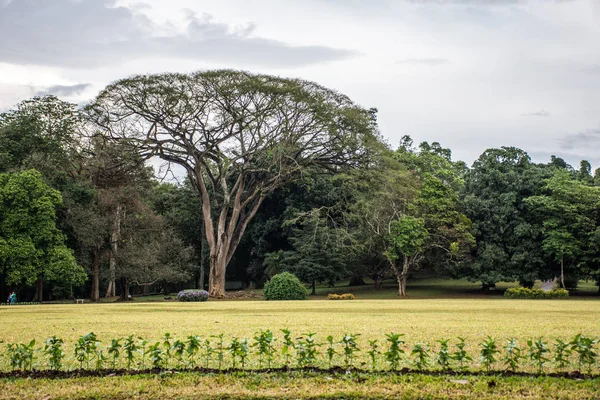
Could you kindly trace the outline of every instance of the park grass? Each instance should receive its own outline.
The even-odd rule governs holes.
[[[24,379],[0,379],[0,399],[127,399],[131,398],[147,400],[154,399],[194,399],[198,398],[215,399],[368,399],[444,399],[448,398],[509,399],[523,398],[532,399],[596,399],[600,394],[600,379],[577,381],[563,378],[529,377],[470,376],[466,377],[432,376],[420,374],[373,374],[363,373],[341,374],[326,374],[305,372],[273,373],[241,373],[232,374],[201,374],[191,373],[62,379],[39,379],[34,382]]]
[[[421,285],[413,283],[408,300],[397,298],[391,285],[380,293],[361,287],[352,288],[358,300],[346,301],[327,301],[322,298],[329,292],[345,293],[347,287],[319,288],[318,296],[311,301],[278,302],[256,301],[210,301],[203,303],[183,303],[164,301],[88,304],[52,304],[0,308],[0,339],[6,343],[25,342],[35,338],[40,345],[48,336],[55,335],[64,339],[68,357],[72,358],[72,346],[79,336],[94,331],[105,346],[113,338],[134,335],[157,341],[167,332],[180,339],[192,334],[207,337],[221,333],[230,336],[251,338],[260,329],[270,329],[280,338],[279,328],[290,328],[295,336],[307,332],[317,332],[317,339],[322,342],[330,333],[339,340],[346,332],[360,334],[361,362],[366,362],[367,339],[385,340],[384,334],[391,332],[405,333],[407,343],[428,342],[435,349],[436,339],[466,337],[472,357],[476,358],[478,344],[490,334],[503,345],[506,338],[515,337],[523,344],[529,338],[572,338],[577,332],[594,337],[600,336],[600,302],[593,297],[562,300],[514,300],[502,298],[501,293],[481,293],[477,285],[466,282],[455,282],[450,288],[447,283],[428,280]],[[225,398],[443,398],[600,398],[600,378],[582,380],[544,377],[513,377],[468,376],[466,384],[453,382],[457,377],[414,374],[398,375],[379,373],[328,374],[297,372],[209,374],[183,372],[174,374],[48,379],[0,378],[0,399],[43,398],[88,398],[109,399],[132,398],[148,399]],[[1,362],[6,370],[6,359]]]
[[[590,336],[600,336],[600,302],[593,300],[514,300],[499,298],[495,299],[447,299],[425,300],[412,299],[331,301],[324,300],[283,302],[275,301],[210,301],[202,303],[138,303],[38,305],[0,308],[0,340],[7,342],[22,342],[36,339],[39,343],[52,334],[62,338],[68,343],[73,343],[80,336],[92,331],[103,341],[132,334],[149,339],[159,339],[166,332],[181,338],[194,334],[205,336],[223,333],[227,336],[250,337],[260,329],[270,329],[275,332],[286,327],[296,334],[315,331],[322,340],[328,335],[340,336],[347,332],[360,334],[364,339],[382,339],[385,333],[393,332],[404,333],[408,342],[422,341],[431,342],[441,338],[465,337],[468,341],[477,342],[489,335],[500,339],[515,337],[522,340],[537,336],[569,338],[580,332]]]

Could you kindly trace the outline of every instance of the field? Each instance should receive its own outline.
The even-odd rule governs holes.
[[[167,332],[181,339],[193,334],[204,337],[224,333],[226,337],[251,338],[260,329],[271,329],[279,340],[282,328],[288,328],[296,335],[314,331],[320,343],[332,334],[338,341],[346,333],[360,334],[358,341],[362,350],[356,365],[366,365],[368,340],[385,341],[385,334],[391,332],[404,333],[407,344],[426,342],[436,349],[436,339],[449,338],[453,346],[458,336],[466,338],[473,358],[477,357],[477,345],[490,334],[503,346],[508,337],[516,337],[523,345],[528,338],[570,338],[579,332],[592,337],[600,336],[600,302],[589,296],[567,300],[507,300],[498,295],[479,295],[466,283],[450,288],[434,284],[427,286],[414,285],[411,299],[396,299],[355,287],[356,301],[326,301],[322,297],[327,288],[321,288],[318,300],[299,302],[232,301],[210,301],[205,303],[149,302],[88,304],[51,304],[0,308],[0,339],[7,343],[35,340],[41,343],[50,335],[64,338],[67,355],[71,358],[73,344],[78,337],[93,330],[104,345],[114,338],[135,335],[156,342]],[[600,378],[578,381],[573,379],[542,377],[503,377],[482,375],[461,377],[414,374],[399,375],[382,373],[332,374],[303,372],[242,373],[213,375],[191,373],[58,379],[35,379],[5,378],[0,381],[0,398],[129,398],[193,398],[201,394],[217,398],[362,398],[366,397],[389,398],[444,398],[449,396],[487,398],[599,398]],[[1,360],[2,369],[8,369],[6,360]]]

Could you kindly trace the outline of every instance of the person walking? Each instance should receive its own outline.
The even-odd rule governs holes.
[[[13,291],[9,297],[9,303],[12,305],[16,304],[16,293]]]

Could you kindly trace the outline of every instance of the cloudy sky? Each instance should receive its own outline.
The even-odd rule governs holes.
[[[108,82],[134,74],[219,68],[233,68],[312,80],[345,93],[364,107],[378,107],[381,131],[394,147],[402,135],[409,134],[416,141],[437,141],[453,150],[454,157],[471,163],[486,148],[506,145],[524,148],[537,161],[546,161],[552,153],[563,157],[576,166],[582,157],[600,167],[600,0],[180,0],[0,0],[0,110],[6,110],[25,98],[49,93],[80,104],[94,97]]]

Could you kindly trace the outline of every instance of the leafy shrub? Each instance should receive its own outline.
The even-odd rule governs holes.
[[[264,286],[264,296],[266,300],[305,300],[308,293],[307,290],[297,277],[292,274],[287,272],[283,272],[272,277]]]
[[[530,289],[522,287],[512,288],[507,289],[504,293],[504,297],[515,299],[555,299],[566,298],[569,296],[569,292],[564,289],[556,289],[546,292],[540,289]]]
[[[209,293],[205,290],[193,289],[188,289],[179,292],[177,296],[177,301],[188,302],[202,302],[207,301],[209,297]]]
[[[348,293],[340,295],[336,294],[328,294],[327,300],[351,300],[355,299],[355,296],[354,295],[350,293]]]

